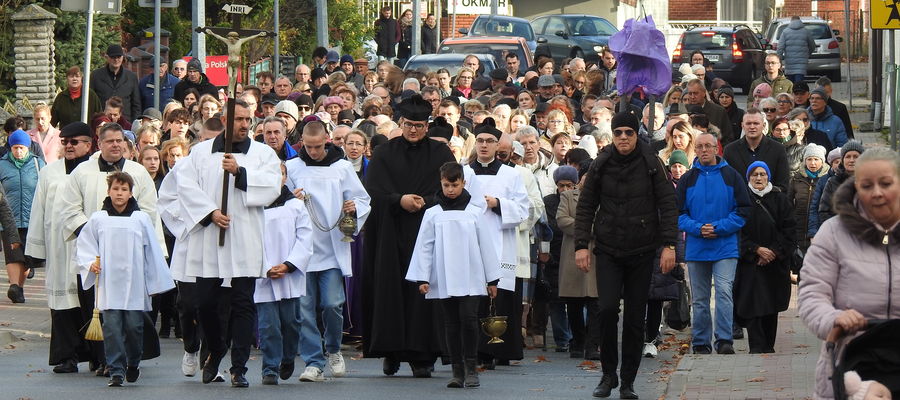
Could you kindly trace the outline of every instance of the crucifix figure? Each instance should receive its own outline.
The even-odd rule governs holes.
[[[210,35],[226,44],[228,51],[227,72],[229,77],[228,94],[229,98],[235,97],[237,74],[241,67],[241,48],[244,43],[256,38],[268,36],[268,32],[262,31],[254,35],[248,37],[240,38],[238,33],[233,31],[229,31],[226,38],[216,33],[211,28],[203,28],[202,32]]]

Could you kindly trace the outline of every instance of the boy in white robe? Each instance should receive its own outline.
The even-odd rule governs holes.
[[[478,309],[483,296],[487,295],[493,298],[497,296],[497,284],[501,277],[498,254],[493,247],[492,232],[482,224],[483,209],[473,202],[471,196],[464,188],[463,170],[460,165],[452,162],[443,165],[440,170],[442,191],[436,196],[438,204],[426,210],[417,238],[406,279],[420,284],[419,291],[428,299],[438,299],[445,323],[445,334],[452,365],[453,377],[446,386],[450,388],[475,387],[480,385],[476,366],[479,334]]]
[[[313,253],[312,236],[312,226],[304,206],[287,187],[283,186],[281,195],[265,209],[264,249],[266,265],[271,265],[265,277],[257,280],[254,296],[258,314],[259,347],[262,353],[262,385],[277,385],[279,376],[283,381],[289,379],[293,373],[300,337],[300,298],[306,294],[306,281],[305,272]],[[286,168],[282,163],[283,184],[287,177]]]
[[[151,295],[161,293],[174,289],[174,283],[169,271],[150,216],[139,208],[131,193],[135,181],[125,172],[113,172],[108,178],[108,197],[103,203],[103,208],[92,215],[81,230],[76,245],[76,258],[85,287],[89,288],[96,282],[97,307],[101,310],[104,318],[103,330],[106,361],[110,374],[109,387],[121,386],[124,380],[135,382],[140,375],[139,364],[143,350],[144,313],[151,310]]]

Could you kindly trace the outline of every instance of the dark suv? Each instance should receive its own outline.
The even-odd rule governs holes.
[[[602,50],[608,43],[610,36],[618,32],[617,28],[607,20],[603,18],[589,15],[577,14],[560,14],[542,16],[530,21],[539,42],[546,39],[546,45],[552,57],[557,63],[568,57],[580,57],[589,62],[599,63]]]
[[[768,45],[765,41],[761,42],[755,33],[746,25],[718,26],[694,27],[690,28],[682,34],[672,55],[672,66],[674,72],[683,63],[689,63],[693,51],[700,50],[713,65],[713,71],[716,77],[722,78],[732,86],[742,88],[745,94],[748,92],[750,84],[762,74],[766,52]]]

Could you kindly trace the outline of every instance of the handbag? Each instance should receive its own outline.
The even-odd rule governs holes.
[[[679,288],[679,299],[671,302],[669,307],[666,312],[665,319],[666,324],[670,327],[677,330],[681,330],[691,325],[691,298],[690,289],[685,279],[678,282]]]

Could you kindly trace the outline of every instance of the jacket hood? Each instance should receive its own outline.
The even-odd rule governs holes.
[[[329,166],[340,160],[344,159],[344,153],[340,148],[335,146],[331,143],[326,143],[325,147],[326,153],[325,157],[321,160],[317,161],[312,159],[307,153],[305,148],[301,148],[299,155],[302,160],[309,166]]]
[[[718,171],[728,165],[727,161],[723,158],[719,156],[716,156],[717,162],[715,165],[702,165],[699,160],[699,157],[695,158],[693,164],[693,168],[696,168],[701,171],[706,172]]]
[[[789,23],[788,28],[797,30],[798,29],[804,29],[804,25],[802,21],[800,20],[793,20]]]
[[[867,216],[862,215],[856,205],[856,189],[854,185],[855,179],[851,176],[836,190],[834,197],[834,208],[841,221],[849,231],[853,233],[866,242],[874,246],[883,246],[883,242],[886,232],[874,222],[870,220]],[[890,237],[890,243],[900,243],[900,229],[896,229],[896,224],[894,227],[886,228]]]

